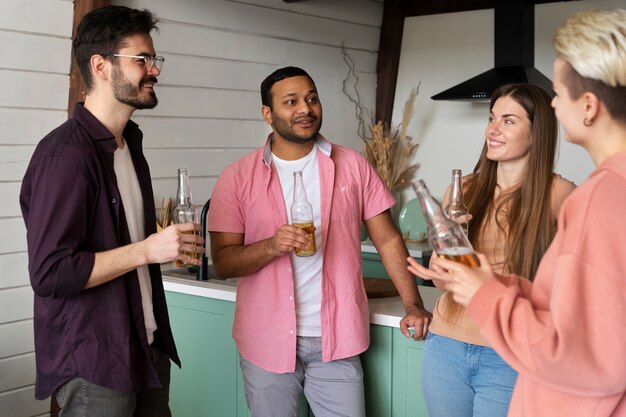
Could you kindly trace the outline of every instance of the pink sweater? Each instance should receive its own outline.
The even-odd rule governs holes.
[[[516,276],[494,279],[482,286],[468,306],[468,312],[479,325],[482,335],[519,374],[508,416],[539,417],[543,416],[588,417],[626,416],[626,153],[620,153],[609,158],[591,174],[588,180],[575,190],[564,203],[558,219],[558,232],[540,264],[534,283]]]

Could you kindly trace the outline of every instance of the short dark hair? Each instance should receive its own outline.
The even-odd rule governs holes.
[[[617,121],[626,125],[626,86],[619,86],[613,87],[600,80],[597,80],[583,76],[576,71],[569,62],[565,61],[563,79],[563,83],[566,87],[571,98],[576,99],[586,92],[590,92],[597,96],[600,101],[605,105],[609,114]]]
[[[149,34],[153,29],[157,29],[158,20],[150,11],[134,9],[122,6],[106,6],[87,13],[82,19],[78,27],[72,44],[75,61],[81,73],[88,91],[93,87],[92,75],[90,69],[90,57],[97,54],[104,55],[116,53],[122,45],[123,38],[137,34]]]
[[[265,106],[272,107],[271,89],[274,84],[284,79],[299,76],[304,76],[310,79],[314,86],[316,84],[307,72],[300,68],[292,66],[282,68],[278,69],[266,77],[261,84],[261,88],[260,88],[262,103]]]

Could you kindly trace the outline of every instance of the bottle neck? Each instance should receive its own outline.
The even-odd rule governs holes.
[[[293,201],[294,203],[301,202],[308,202],[304,185],[303,178],[301,173],[294,173],[294,180]]]
[[[464,206],[464,200],[461,180],[461,176],[460,172],[454,172],[452,178],[450,194],[450,198],[449,199],[451,204],[455,204],[460,206]]]
[[[187,170],[179,169],[178,176],[177,204],[178,205],[192,205],[192,199]]]
[[[431,195],[426,185],[415,187],[416,193],[420,203],[425,220],[429,228],[436,228],[442,224],[447,224],[450,222],[444,213],[440,205]]]

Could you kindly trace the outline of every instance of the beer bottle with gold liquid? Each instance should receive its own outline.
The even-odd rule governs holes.
[[[301,170],[293,172],[294,179],[293,202],[290,209],[291,215],[291,221],[292,225],[301,228],[308,233],[309,247],[307,248],[297,248],[295,251],[296,256],[304,257],[313,255],[316,251],[315,234],[313,211],[311,204],[308,202],[305,189]]]
[[[459,169],[452,169],[452,177],[450,190],[448,198],[448,203],[444,208],[444,212],[451,220],[455,220],[460,217],[468,214],[468,209],[464,202],[462,183],[462,171]],[[468,222],[466,221],[461,224],[466,235],[468,234]]]
[[[198,223],[198,212],[192,200],[192,196],[189,184],[188,172],[187,168],[178,168],[178,175],[177,204],[173,213],[173,222],[178,224],[185,223]],[[178,259],[174,262],[177,267],[182,267],[191,266],[191,264],[186,263]],[[198,254],[194,252],[186,252],[186,254],[194,258],[199,258]],[[184,232],[187,233],[195,233],[194,231]]]
[[[412,184],[419,200],[424,217],[428,227],[428,240],[431,247],[437,254],[437,256],[459,262],[472,267],[478,267],[480,264],[471,244],[462,226],[446,216],[440,205],[431,195],[426,185],[423,180],[419,180]]]

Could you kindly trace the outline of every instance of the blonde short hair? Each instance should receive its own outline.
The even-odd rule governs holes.
[[[557,55],[569,63],[574,70],[583,77],[599,81],[611,87],[626,87],[626,10],[622,9],[612,10],[595,10],[580,12],[570,17],[556,30],[553,41]]]

